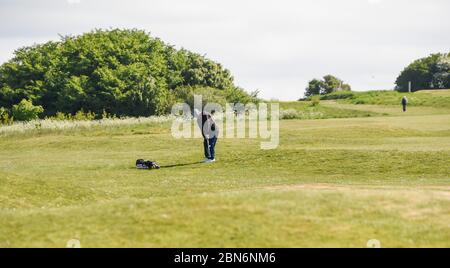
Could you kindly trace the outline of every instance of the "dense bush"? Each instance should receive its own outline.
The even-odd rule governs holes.
[[[13,105],[12,110],[12,115],[15,120],[20,121],[29,121],[38,118],[39,114],[43,113],[44,110],[42,106],[34,106],[32,102],[25,99],[23,99],[17,104]]]
[[[247,98],[247,94],[233,85],[233,78],[229,72],[220,65],[202,56],[183,49],[178,50],[140,30],[117,30],[98,30],[78,36],[70,36],[62,37],[61,41],[25,47],[17,50],[14,58],[0,66],[0,107],[11,108],[23,99],[27,99],[44,108],[44,116],[53,116],[58,112],[74,115],[82,109],[99,115],[105,112],[109,114],[133,116],[144,116],[162,114],[168,112],[176,97],[174,92],[180,87],[211,87],[215,92],[234,91],[242,95],[237,98]]]
[[[0,107],[0,124],[9,124],[13,123],[13,119],[10,115],[9,111],[5,108],[4,107]]]
[[[321,100],[327,100],[344,99],[348,99],[354,97],[354,92],[350,91],[337,91],[339,92],[335,92],[321,96],[320,97]]]
[[[244,91],[238,88],[233,87],[223,90],[218,91],[213,88],[207,87],[192,87],[180,87],[174,90],[174,94],[176,102],[183,102],[188,104],[192,107],[194,107],[194,95],[202,95],[202,103],[218,103],[224,107],[225,103],[241,103],[245,104],[249,102],[258,103],[257,92],[250,95],[245,93]]]
[[[428,57],[419,59],[407,66],[401,73],[396,80],[396,90],[403,92],[407,92],[409,87],[409,82],[411,82],[411,88],[412,92],[423,89],[445,89],[450,88],[450,53],[446,54],[433,54]]]

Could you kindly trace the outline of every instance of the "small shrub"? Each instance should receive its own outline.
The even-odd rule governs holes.
[[[320,103],[320,97],[318,96],[314,96],[312,97],[311,98],[311,104],[309,105],[314,106],[318,106]]]
[[[107,112],[106,111],[104,108],[101,116],[101,119],[117,119],[117,116],[115,114],[111,114]]]
[[[86,121],[98,119],[114,119],[117,117],[114,115],[112,115],[104,111],[103,112],[101,116],[97,116],[94,112],[86,112],[82,109],[79,111],[74,115],[70,114],[66,114],[62,112],[57,112],[54,116],[48,117],[45,118],[48,119],[59,121]]]
[[[101,118],[104,119],[106,119],[110,117],[109,113],[107,113],[105,109],[103,109],[102,116]]]
[[[13,123],[13,119],[10,115],[8,110],[6,108],[0,107],[0,124],[2,124],[9,125]]]
[[[76,113],[73,117],[73,120],[94,120],[96,118],[96,114],[92,112],[88,111],[89,112],[84,112],[84,110],[82,109]]]
[[[38,118],[39,114],[43,113],[44,111],[43,107],[41,106],[37,106],[33,105],[32,101],[30,101],[25,99],[21,99],[23,100],[19,103],[13,106],[12,111],[12,115],[16,121],[28,121],[33,120]]]
[[[62,112],[57,112],[53,118],[51,119],[60,120],[58,121],[70,120],[72,119],[72,115],[70,114],[66,114]]]
[[[290,119],[297,119],[299,116],[299,112],[297,110],[293,109],[289,109],[285,110],[282,110],[280,114],[280,118],[283,119],[289,120]]]
[[[348,99],[352,99],[355,95],[357,93],[350,91],[339,91],[335,92],[321,96],[321,100],[331,100]]]

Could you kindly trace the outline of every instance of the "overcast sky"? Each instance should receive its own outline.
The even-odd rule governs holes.
[[[396,76],[412,60],[434,53],[450,51],[450,0],[278,0],[274,1],[254,0],[128,0],[124,1],[106,0],[0,0],[0,63],[11,58],[15,49],[22,46],[58,39],[58,34],[78,34],[97,28],[134,28],[143,29],[173,45],[197,52],[223,64],[234,75],[236,84],[249,91],[260,89],[262,97],[284,100],[295,100],[302,96],[308,80],[328,74],[334,74],[350,84],[354,90],[393,89]]]

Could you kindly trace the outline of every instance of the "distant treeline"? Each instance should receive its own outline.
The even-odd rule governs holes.
[[[222,65],[190,51],[175,48],[141,30],[116,30],[97,30],[77,36],[63,36],[59,42],[49,42],[16,50],[14,58],[0,66],[0,107],[3,107],[3,112],[16,110],[24,107],[33,108],[30,104],[43,109],[35,109],[42,116],[51,116],[58,113],[75,114],[80,110],[89,111],[96,114],[106,113],[121,116],[143,116],[164,114],[168,112],[173,103],[188,98],[196,91],[209,92],[211,96],[217,95],[221,99],[234,102],[247,102],[256,98],[256,95],[250,95],[234,85],[232,75]]]
[[[445,54],[437,53],[424,58],[418,59],[406,67],[400,74],[396,80],[396,85],[395,89],[400,92],[408,92],[410,83],[411,83],[411,91],[414,92],[419,90],[436,89],[450,89],[450,53]],[[352,94],[345,94],[345,91],[350,91],[351,89],[350,85],[346,84],[340,79],[332,75],[327,75],[320,79],[313,79],[307,83],[308,85],[305,90],[305,97],[309,97],[315,95],[325,95],[337,92],[344,91],[344,94],[338,94],[335,96],[348,96]]]

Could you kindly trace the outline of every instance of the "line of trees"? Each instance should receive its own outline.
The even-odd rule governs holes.
[[[409,84],[411,81],[411,91],[431,89],[450,89],[450,53],[438,53],[436,54],[431,54],[430,56],[416,60],[407,66],[400,74],[397,78],[395,83],[396,85],[395,90],[402,92],[408,92],[409,88]],[[320,79],[314,79],[308,82],[308,85],[305,90],[305,96],[308,97],[315,95],[323,95],[338,91],[351,91],[350,85],[346,84],[340,79],[332,75],[327,75]]]
[[[0,106],[3,112],[12,114],[13,108],[21,103],[21,108],[28,108],[41,116],[52,116],[58,113],[74,114],[81,110],[88,111],[98,114],[106,113],[121,116],[143,116],[163,114],[169,112],[173,103],[179,101],[178,91],[186,92],[186,88],[190,88],[189,92],[194,92],[196,88],[206,88],[213,91],[221,91],[223,95],[237,101],[247,102],[257,96],[251,96],[234,85],[232,74],[220,64],[208,59],[201,55],[182,49],[176,49],[157,38],[153,38],[146,31],[114,29],[115,30],[97,30],[77,36],[63,36],[59,42],[49,42],[15,50],[14,58],[0,66]]]

